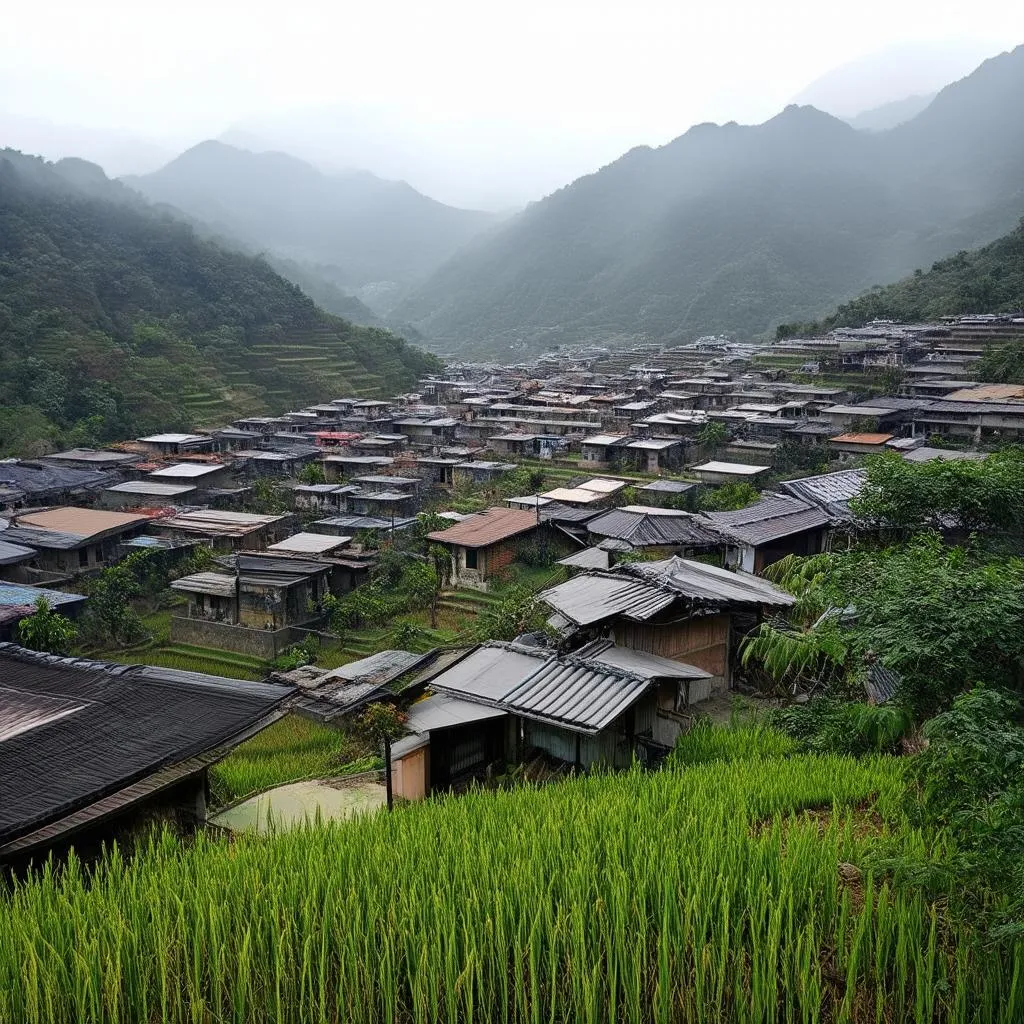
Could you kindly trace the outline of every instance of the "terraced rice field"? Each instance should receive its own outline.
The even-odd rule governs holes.
[[[202,837],[186,845],[166,833],[129,860],[113,853],[89,876],[77,864],[20,884],[0,900],[0,1019],[25,1024],[60,1022],[439,1022],[694,1024],[711,1021],[921,1024],[938,1021],[1014,1024],[1024,1018],[1024,943],[985,942],[914,888],[904,888],[876,864],[877,853],[943,857],[943,849],[900,817],[900,765],[891,759],[755,756],[613,776],[597,774],[548,786],[430,801],[339,824],[229,842]]]

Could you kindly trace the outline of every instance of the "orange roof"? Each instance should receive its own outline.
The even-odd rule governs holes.
[[[499,507],[492,507],[458,523],[447,529],[428,534],[428,539],[448,544],[472,548],[486,547],[530,530],[538,526],[536,513],[532,511]]]
[[[146,521],[147,517],[140,515],[67,506],[17,516],[16,525],[32,527],[84,538],[90,538],[111,532],[116,532]]]
[[[883,445],[887,442],[892,439],[893,435],[886,433],[846,433],[831,438],[830,441],[834,442],[864,444],[865,445]]]

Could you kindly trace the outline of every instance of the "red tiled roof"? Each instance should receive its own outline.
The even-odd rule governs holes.
[[[486,547],[533,529],[538,526],[536,513],[532,511],[499,507],[493,507],[460,522],[447,529],[428,534],[428,539],[438,542],[472,548]]]

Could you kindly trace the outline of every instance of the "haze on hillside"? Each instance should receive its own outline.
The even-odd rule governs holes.
[[[979,61],[1024,39],[1024,8],[999,0],[972,3],[871,0],[844,8],[802,0],[773,5],[737,0],[699,9],[665,0],[595,3],[582,0],[540,0],[484,5],[466,0],[327,5],[298,0],[266,16],[236,0],[166,2],[40,0],[5,10],[0,55],[0,143],[53,158],[73,155],[95,160],[113,175],[151,172],[197,142],[216,137],[252,150],[283,149],[328,171],[359,169],[408,183],[431,198],[462,208],[505,210],[536,200],[641,144],[662,145],[698,122],[761,123],[817,82],[821,104],[846,117],[916,93],[932,93]],[[828,76],[844,66],[870,68],[871,89],[848,76],[836,99]]]

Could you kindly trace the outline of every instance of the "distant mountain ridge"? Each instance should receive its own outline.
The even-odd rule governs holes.
[[[933,93],[922,95],[912,95],[899,100],[895,100],[843,119],[858,131],[885,131],[911,120],[919,114],[930,104],[937,94]]]
[[[97,444],[158,430],[220,425],[233,416],[280,412],[344,393],[374,396],[408,390],[424,371],[437,368],[437,361],[384,330],[360,327],[326,313],[261,259],[233,252],[198,236],[189,224],[155,210],[136,193],[83,160],[63,160],[53,164],[9,150],[0,150],[0,454],[34,455],[62,444]]]
[[[425,277],[461,246],[497,221],[495,214],[452,208],[422,195],[404,182],[387,181],[365,171],[328,174],[297,158],[274,152],[253,153],[218,141],[206,141],[190,149],[153,174],[124,178],[125,183],[153,201],[167,203],[254,248],[296,264],[300,269],[358,297],[378,313],[384,313],[403,289]]]
[[[1024,88],[1024,46],[986,62],[969,77],[944,89],[914,120],[886,132],[865,133],[811,107],[792,106],[762,125],[699,125],[660,149],[641,147],[533,205],[460,251],[396,308],[395,314],[419,327],[438,350],[495,354],[536,350],[562,342],[633,340],[682,341],[707,333],[768,334],[779,322],[812,318],[877,282],[890,281],[958,249],[984,244],[1010,228],[1024,211],[1024,122],[1015,114]]]

